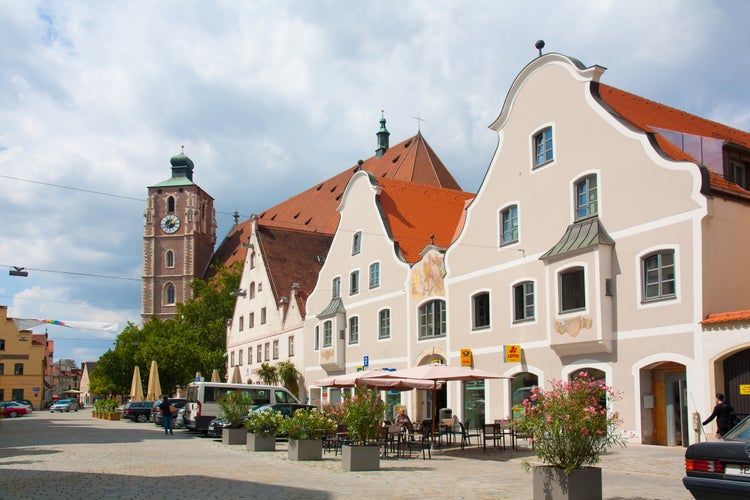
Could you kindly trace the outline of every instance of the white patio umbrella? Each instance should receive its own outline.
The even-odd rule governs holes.
[[[242,384],[242,378],[239,366],[235,365],[233,370],[232,373],[229,383],[236,384]]]
[[[159,377],[157,364],[156,360],[152,360],[147,389],[146,399],[150,401],[154,401],[158,399],[162,396],[162,392]]]
[[[434,363],[395,371],[382,373],[368,378],[368,382],[374,378],[412,379],[417,380],[430,381],[431,387],[433,391],[432,406],[432,432],[434,441],[434,436],[436,416],[436,394],[439,382],[493,379],[510,378],[501,375],[490,373],[485,371],[463,366],[452,366]]]
[[[139,367],[140,366],[136,365],[134,371],[132,380],[130,393],[129,395],[132,401],[142,401],[144,398],[142,383]]]

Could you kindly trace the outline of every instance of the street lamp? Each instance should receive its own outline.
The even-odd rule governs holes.
[[[28,271],[26,271],[24,267],[13,266],[13,268],[9,270],[9,274],[10,276],[23,277],[28,277]]]

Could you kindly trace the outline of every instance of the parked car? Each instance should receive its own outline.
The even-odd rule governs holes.
[[[24,399],[21,399],[17,400],[13,400],[26,406],[27,408],[27,413],[32,413],[34,408],[33,409],[33,405],[30,400]]]
[[[154,423],[159,426],[163,425],[163,417],[159,409],[162,400],[161,398],[153,404],[150,415],[150,421]],[[179,413],[179,410],[185,407],[187,399],[183,398],[169,398],[169,401],[175,408]],[[173,427],[176,427],[175,423],[173,420]]]
[[[26,406],[19,404],[15,402],[0,402],[0,413],[3,417],[7,417],[14,418],[20,416],[26,415],[27,411]]]
[[[686,475],[683,479],[683,484],[696,499],[727,499],[750,498],[750,444],[750,417],[746,417],[726,434],[722,440],[691,444],[687,449],[685,455],[685,463]]]
[[[72,410],[77,412],[79,407],[76,399],[62,399],[54,403],[50,408],[50,413],[59,412],[68,412]]]
[[[148,421],[154,401],[132,401],[125,404],[122,410],[121,418],[132,420],[136,422],[143,423]]]

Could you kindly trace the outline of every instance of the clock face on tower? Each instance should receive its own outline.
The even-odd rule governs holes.
[[[172,214],[168,214],[162,218],[160,226],[162,230],[166,233],[170,234],[175,232],[179,229],[180,225],[180,220],[176,215]]]

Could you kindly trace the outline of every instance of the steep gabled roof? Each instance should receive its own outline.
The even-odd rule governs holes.
[[[447,189],[384,178],[376,180],[383,188],[379,196],[379,204],[388,229],[407,263],[414,264],[421,259],[420,253],[430,244],[440,247],[447,247],[452,243],[457,232],[457,227],[462,219],[467,201],[473,198],[474,194],[452,189]]]
[[[673,160],[703,163],[703,159],[694,157],[665,136],[665,131],[674,131],[694,136],[727,142],[750,150],[750,133],[746,132],[661,104],[613,87],[600,83],[596,89],[601,100],[620,118],[634,128],[652,134],[663,153]],[[710,183],[712,188],[746,197],[749,193],[737,185],[727,180],[717,171],[709,170]]]
[[[259,226],[282,228],[333,235],[338,225],[339,217],[337,210],[343,192],[353,173],[360,169],[359,165],[355,165],[324,181],[260,213],[258,222]],[[381,158],[371,157],[363,162],[361,169],[371,173],[378,178],[388,178],[451,189],[460,191],[460,186],[437,156],[422,135],[418,134],[388,149]],[[244,262],[246,251],[240,244],[248,241],[251,229],[250,221],[246,220],[232,228],[213,256],[212,263],[219,262],[229,266],[235,262]],[[213,272],[209,266],[208,274]]]
[[[309,294],[317,283],[317,279],[323,261],[317,257],[325,257],[328,253],[332,240],[332,235],[264,226],[259,226],[257,238],[260,254],[266,267],[271,289],[277,305],[283,295],[289,298],[293,283],[298,283],[299,287],[296,291],[297,304],[303,319],[305,316],[305,303]]]

